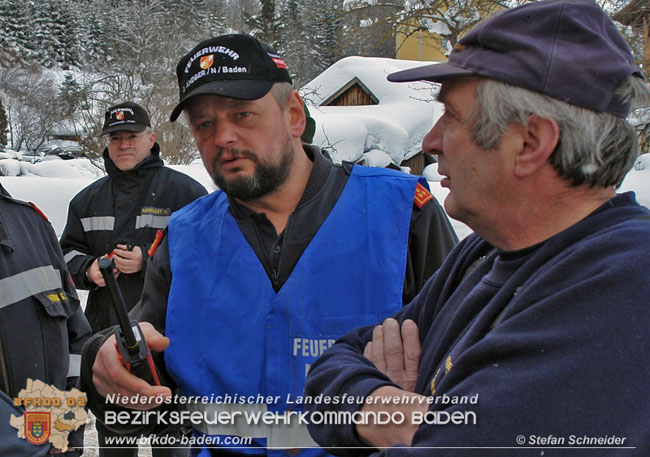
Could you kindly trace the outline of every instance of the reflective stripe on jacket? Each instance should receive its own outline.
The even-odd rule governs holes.
[[[98,288],[85,277],[86,270],[95,259],[110,253],[118,244],[129,244],[136,241],[143,254],[143,270],[132,274],[120,274],[117,280],[129,310],[137,303],[142,292],[148,249],[153,241],[158,229],[164,229],[172,212],[206,193],[205,189],[189,176],[164,166],[159,156],[159,147],[156,142],[149,155],[131,170],[123,171],[118,169],[105,151],[104,158],[108,175],[94,182],[79,192],[70,203],[66,226],[61,238],[61,244],[67,265],[78,288],[90,290],[85,313],[95,333],[117,323],[110,301],[110,296],[106,288]]]

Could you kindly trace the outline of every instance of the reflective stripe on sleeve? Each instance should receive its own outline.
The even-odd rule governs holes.
[[[71,251],[64,255],[64,261],[67,263],[74,258],[78,256],[86,256],[87,254],[74,250]]]
[[[297,417],[293,417],[290,421],[281,419],[273,422],[278,422],[267,426],[262,419],[262,415],[267,414],[267,406],[263,404],[188,403],[186,408],[190,411],[201,411],[210,423],[193,424],[197,430],[205,434],[214,435],[227,435],[266,439],[268,448],[293,448],[318,447],[317,443],[312,439],[305,425],[300,424]],[[214,417],[221,413],[228,413],[232,418],[234,413],[240,413],[235,420],[224,424],[215,422]],[[291,413],[287,412],[278,416],[286,416]],[[247,418],[256,417],[254,421],[247,420]]]
[[[0,309],[39,293],[61,288],[63,286],[61,281],[60,272],[50,265],[28,270],[0,280]]]
[[[80,374],[81,356],[80,354],[69,354],[69,369],[67,375],[68,378],[73,377],[79,377]]]
[[[171,216],[160,216],[152,214],[144,214],[136,217],[135,228],[138,229],[143,228],[148,226],[152,228],[159,229],[163,229],[167,227],[170,217]]]
[[[100,231],[105,230],[110,231],[114,229],[114,225],[115,219],[113,216],[103,216],[99,217],[92,217],[84,218],[80,219],[82,225],[85,232],[96,231]]]

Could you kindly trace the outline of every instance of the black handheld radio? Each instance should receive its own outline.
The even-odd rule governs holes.
[[[108,258],[103,258],[98,260],[98,265],[110,294],[113,307],[118,320],[119,326],[115,331],[116,345],[122,364],[134,375],[153,385],[161,385],[152,357],[141,329],[137,321],[129,321],[128,311],[114,273],[112,261]]]

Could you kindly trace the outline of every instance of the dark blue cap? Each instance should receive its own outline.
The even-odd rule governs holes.
[[[480,75],[544,94],[553,98],[598,112],[607,112],[625,118],[629,113],[632,105],[615,96],[615,90],[632,74],[643,77],[626,42],[612,21],[593,0],[544,0],[496,13],[461,38],[450,55],[448,62],[419,67],[391,74],[387,79],[394,82],[422,80],[440,82],[449,77]]]

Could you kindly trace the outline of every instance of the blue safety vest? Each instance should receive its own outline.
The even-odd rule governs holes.
[[[288,279],[276,294],[263,267],[232,216],[226,195],[218,191],[196,201],[172,215],[169,225],[169,244],[172,279],[166,318],[166,335],[171,341],[165,354],[166,368],[185,396],[210,396],[213,411],[236,410],[282,412],[302,409],[297,403],[303,395],[306,372],[313,361],[339,337],[356,327],[377,323],[401,307],[411,213],[418,178],[389,170],[355,166],[335,206],[306,249]],[[238,426],[220,424],[194,428],[198,434],[253,436],[258,449],[240,449],[245,453],[266,454],[264,446],[305,447],[307,443],[285,427],[270,427],[240,419]],[[189,405],[190,409],[205,410],[205,405]]]

